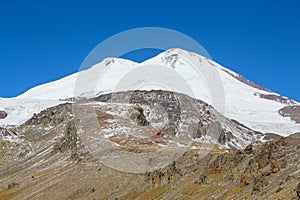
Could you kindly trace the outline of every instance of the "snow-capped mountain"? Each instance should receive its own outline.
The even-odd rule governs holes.
[[[117,58],[108,58],[86,70],[81,71],[56,81],[44,84],[33,88],[18,97],[6,99],[1,97],[0,102],[0,110],[4,111],[8,114],[6,118],[0,120],[0,125],[19,124],[29,119],[33,114],[45,109],[65,102],[74,97],[94,97],[100,94],[129,89],[141,89],[145,90],[160,89],[167,89],[149,86],[141,88],[135,88],[139,83],[143,82],[147,78],[147,74],[139,74],[138,70],[148,65],[164,66],[171,72],[176,72],[186,83],[190,90],[188,91],[183,87],[170,88],[176,92],[186,94],[203,101],[211,105],[218,111],[226,116],[227,118],[232,119],[256,131],[267,133],[275,133],[285,136],[296,132],[300,130],[300,124],[297,124],[289,118],[281,116],[278,111],[286,106],[299,105],[299,103],[263,88],[247,80],[238,74],[203,56],[180,49],[171,49],[160,54],[142,63],[136,63],[128,60]],[[129,84],[127,88],[119,85],[120,78],[125,77],[130,73],[137,73],[135,77],[140,77]],[[178,81],[176,77],[169,76],[165,77],[159,77],[160,73],[155,75],[161,79],[165,79],[166,83],[175,83]]]

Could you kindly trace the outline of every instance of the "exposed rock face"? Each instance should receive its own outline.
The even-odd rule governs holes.
[[[132,111],[131,111],[129,115],[130,119],[134,121],[137,125],[143,126],[147,126],[149,123],[146,119],[146,118],[143,112],[144,112],[142,108],[138,106],[135,106]]]
[[[297,106],[287,106],[279,110],[279,114],[285,117],[290,117],[291,119],[292,120],[296,122],[296,123],[300,123],[300,107],[299,105]]]
[[[52,154],[53,153],[61,152],[62,153],[68,151],[70,155],[72,160],[76,160],[78,159],[77,148],[77,134],[74,122],[73,121],[69,121],[65,129],[63,137],[58,143],[57,142],[53,148]]]
[[[220,122],[213,122],[209,124],[207,131],[207,135],[217,140],[219,139],[219,136],[224,135],[224,133]]]
[[[255,94],[254,92],[254,95],[264,99],[275,101],[281,103],[288,105],[294,105],[297,103],[291,99],[287,98],[288,97],[283,97],[278,95],[270,94],[264,94],[256,92]]]
[[[282,138],[275,141],[270,142],[260,145],[259,147],[251,145],[248,145],[245,150],[239,151],[233,154],[222,154],[211,158],[209,164],[204,173],[207,174],[206,179],[210,177],[211,175],[215,176],[219,174],[227,174],[224,178],[224,180],[239,180],[239,188],[251,188],[251,195],[257,195],[263,192],[272,185],[271,182],[275,180],[274,177],[278,176],[281,172],[281,171],[285,172],[287,167],[287,159],[291,159],[296,160],[299,164],[299,157],[295,156],[296,152],[292,152],[294,153],[292,157],[285,157],[287,153],[281,150],[284,149],[288,152],[293,151],[293,150],[287,150],[287,147],[292,148],[296,151],[300,149],[299,145],[295,145],[296,141],[299,141],[299,134],[293,136],[294,139],[287,138]],[[284,183],[283,179],[275,192],[278,193],[284,189],[280,185]],[[239,169],[235,172],[240,174],[236,176],[234,176],[233,170],[237,169],[236,168]],[[299,195],[300,193],[300,183],[297,189]]]
[[[164,91],[160,90],[154,91],[140,91],[136,90],[138,91],[122,92],[116,92],[112,94],[107,94],[101,95],[94,100],[98,101],[105,102],[111,101],[115,103],[126,103],[142,105],[151,107],[152,108],[159,107],[159,109],[163,109],[166,113],[168,118],[170,122],[176,122],[180,120],[181,110],[180,99],[181,97],[181,101],[185,101],[186,96],[181,94],[180,95],[174,92]]]
[[[227,188],[232,188],[232,186],[237,185],[240,189],[233,190],[227,189],[231,191],[245,191],[245,196],[234,196],[235,198],[240,199],[247,197],[251,199],[256,199],[262,196],[266,199],[274,199],[275,195],[281,194],[288,189],[290,189],[291,175],[289,177],[290,169],[286,164],[286,159],[292,159],[299,163],[299,158],[294,156],[298,153],[294,152],[290,157],[286,158],[282,155],[286,155],[287,150],[289,153],[288,147],[293,147],[296,142],[295,140],[299,141],[299,134],[290,139],[282,138],[276,141],[270,142],[257,146],[249,145],[245,150],[211,156],[208,157],[208,160],[202,160],[201,163],[207,163],[202,165],[198,162],[193,162],[192,158],[196,156],[191,152],[187,152],[181,160],[175,162],[174,166],[176,166],[171,181],[164,182],[168,185],[178,184],[178,180],[173,178],[177,176],[180,176],[180,180],[190,176],[183,175],[200,170],[199,176],[193,183],[201,188],[215,187],[216,183],[221,184],[229,184]],[[162,177],[164,176],[164,172],[159,172],[157,171],[153,182],[158,186],[162,184]],[[300,194],[300,183],[296,190],[297,194]],[[189,165],[183,168],[179,168],[183,163]],[[296,151],[300,150],[299,146],[295,147]],[[205,165],[209,165],[203,170],[201,170]],[[217,181],[214,177],[220,177]],[[270,188],[272,188],[272,192],[269,192]],[[296,175],[293,179],[297,179]],[[277,195],[276,199],[280,199]],[[149,182],[149,177],[146,181]],[[293,169],[297,171],[297,168]],[[148,177],[147,173],[145,176]]]
[[[202,126],[198,128],[198,132],[197,136],[207,135],[208,136],[219,142],[223,145],[230,141],[234,138],[233,134],[229,131],[225,131],[222,127],[221,123],[217,121],[211,123],[207,126]]]
[[[223,130],[220,135],[218,139],[219,142],[224,145],[225,144],[229,142],[234,138],[233,134],[229,131],[225,131]]]
[[[267,141],[272,140],[277,140],[282,138],[283,137],[277,134],[271,133],[266,133],[264,137],[262,138]]]
[[[15,127],[7,127],[3,128],[5,127],[0,127],[0,136],[12,136],[14,137],[18,135],[17,130]]]
[[[8,114],[4,111],[0,111],[0,119],[2,119],[6,118]]]
[[[250,86],[261,90],[270,92],[272,90],[270,90],[259,85],[251,81],[240,75],[235,75],[229,72],[228,70],[222,69],[224,71],[233,77],[245,84]]]
[[[176,131],[176,126],[178,130],[177,133],[170,135],[180,134],[182,129],[178,126],[183,122],[188,122],[183,125],[187,128],[192,138],[205,142],[210,141],[220,145],[224,148],[233,149],[239,149],[244,148],[250,143],[260,143],[264,134],[253,130],[242,124],[232,119],[228,119],[219,113],[211,106],[200,100],[194,99],[186,95],[174,92],[161,90],[145,91],[134,90],[136,91],[118,92],[107,94],[102,94],[93,100],[104,102],[112,102],[120,104],[124,103],[128,104],[139,105],[142,112],[138,109],[131,113],[130,116],[137,124],[144,126],[148,124],[147,121],[152,125],[153,120],[158,120],[154,116],[160,116],[163,112],[163,116],[159,122],[165,121],[167,125],[158,133],[168,132],[170,133]],[[267,138],[273,139],[274,138],[268,137]],[[174,124],[171,127],[170,124]]]
[[[170,184],[173,178],[177,175],[177,176],[180,175],[180,169],[177,168],[175,162],[174,162],[163,169],[159,170],[154,170],[156,171],[150,172],[145,174],[145,181],[153,185],[153,186],[162,185],[166,185]]]
[[[207,127],[206,125],[205,125],[200,121],[199,120],[198,127],[195,137],[194,135],[194,138],[201,138],[201,137],[206,135]]]
[[[249,145],[244,149],[245,153],[250,154],[253,152],[253,145],[251,144]]]
[[[52,126],[56,126],[63,123],[65,119],[66,119],[69,117],[72,110],[72,105],[68,103],[65,104],[46,109],[39,113],[35,113],[32,117],[32,118],[25,122],[25,125],[32,125],[41,124],[41,123],[45,126],[51,125]]]

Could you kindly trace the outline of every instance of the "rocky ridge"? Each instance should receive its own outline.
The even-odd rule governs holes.
[[[0,199],[127,199],[262,199],[296,199],[297,184],[300,180],[300,151],[300,133],[284,138],[271,138],[275,140],[264,143],[248,144],[242,148],[228,148],[229,141],[241,139],[236,137],[236,132],[229,133],[228,127],[241,132],[252,137],[262,135],[232,120],[224,118],[206,103],[193,99],[184,99],[194,102],[192,107],[178,107],[178,98],[189,98],[175,93],[160,91],[136,91],[129,93],[122,93],[103,95],[91,100],[86,100],[75,103],[80,105],[79,113],[74,112],[74,105],[69,103],[53,107],[36,114],[22,126],[1,128],[0,192]],[[181,117],[186,116],[180,112],[194,111],[198,108],[197,115],[192,131],[193,140],[184,154],[165,167],[157,170],[136,174],[117,171],[106,166],[87,150],[80,134],[76,115],[88,122],[91,114],[95,114],[97,121],[96,127],[105,129],[116,123],[143,130],[150,129],[157,118],[153,113],[157,113],[156,107],[160,101],[159,108],[166,110],[164,115],[169,123],[159,126],[151,137],[145,138],[137,138],[132,135],[126,135],[122,130],[113,129],[115,134],[105,138],[114,142],[126,150],[138,154],[144,151],[151,151],[154,146],[166,142],[180,134],[177,130]],[[217,144],[207,143],[203,138],[207,134],[214,136],[215,132],[220,132],[214,140]],[[201,153],[205,149],[212,149],[206,154]],[[96,128],[89,123],[90,129]]]

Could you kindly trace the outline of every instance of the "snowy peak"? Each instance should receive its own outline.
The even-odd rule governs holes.
[[[159,89],[182,93],[203,101],[211,105],[219,112],[229,118],[237,121],[256,131],[267,133],[277,133],[285,136],[296,132],[300,130],[300,124],[297,124],[288,117],[283,117],[278,111],[288,105],[299,105],[299,103],[268,90],[244,78],[240,75],[207,58],[197,54],[180,49],[170,49],[152,58],[141,63],[136,63],[128,60],[117,58],[108,58],[86,70],[80,71],[61,79],[32,88],[23,94],[13,99],[0,99],[0,110],[5,111],[8,115],[4,120],[0,120],[0,124],[16,124],[22,122],[41,110],[34,107],[47,108],[62,103],[66,100],[74,97],[89,98],[108,93],[129,90],[138,90],[140,83],[148,81],[150,76],[155,80],[164,81],[172,86],[173,82],[176,87],[172,87],[166,88],[158,86],[151,86],[143,87],[142,90],[155,90]],[[156,71],[152,73],[142,73],[141,69],[147,69],[151,71],[152,67]],[[127,85],[122,83],[123,80],[131,83]],[[185,84],[178,83],[179,79]],[[26,109],[26,114],[22,113]]]
[[[78,81],[78,77],[84,78],[88,81],[82,89],[82,93],[94,92],[96,89],[92,87],[91,83],[94,83],[94,79],[99,78],[102,69],[107,68],[117,71],[121,68],[127,69],[136,65],[137,63],[124,59],[116,58],[106,58],[101,62],[97,64],[86,70],[80,71],[76,73],[70,75],[58,80],[48,83],[37,86],[33,88],[18,96],[17,99],[48,99],[55,100],[71,98],[75,96],[80,96],[79,91],[74,91],[76,85],[76,81]]]

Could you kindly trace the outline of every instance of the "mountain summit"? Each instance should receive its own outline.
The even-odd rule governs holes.
[[[300,124],[298,124],[289,117],[289,113],[282,114],[279,110],[286,107],[289,108],[298,107],[299,103],[288,98],[275,93],[256,84],[246,79],[240,75],[203,56],[180,49],[170,49],[142,63],[136,63],[128,60],[117,58],[108,58],[86,70],[78,72],[58,80],[35,87],[17,97],[8,99],[0,98],[0,110],[4,111],[9,115],[4,119],[0,119],[0,125],[19,124],[29,119],[32,115],[50,107],[66,102],[71,99],[76,97],[87,98],[95,97],[98,95],[117,91],[125,88],[118,88],[119,80],[127,74],[140,68],[151,65],[164,66],[180,75],[185,81],[191,90],[194,98],[198,99],[212,105],[215,109],[223,114],[228,118],[236,121],[256,131],[264,133],[274,133],[286,136],[300,130]],[[175,92],[191,95],[191,93],[182,89],[174,88]],[[142,89],[144,90],[161,89],[166,90],[166,88],[154,87],[149,86]],[[177,82],[176,77],[168,77],[168,81],[175,84]],[[221,105],[214,106],[215,101],[219,101]],[[218,83],[212,81],[218,79]],[[217,79],[213,76],[219,76]]]
[[[179,49],[170,49],[142,63],[135,63],[124,59],[108,58],[86,70],[79,72],[56,81],[41,85],[31,89],[18,97],[0,100],[0,199],[164,199],[296,199],[299,194],[300,138],[299,103],[268,90],[258,85],[205,57]]]

